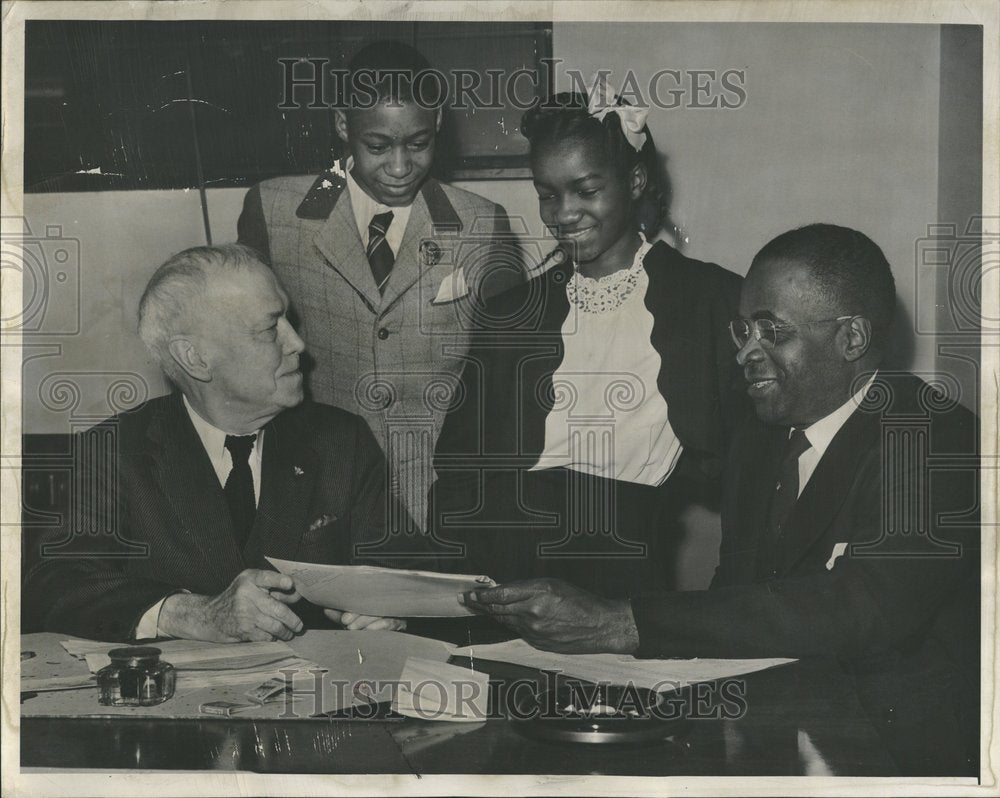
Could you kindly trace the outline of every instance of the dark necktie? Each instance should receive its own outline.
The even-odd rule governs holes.
[[[232,468],[224,486],[224,490],[233,523],[236,540],[241,549],[245,546],[252,528],[256,511],[253,478],[249,463],[249,456],[257,436],[257,434],[242,436],[226,435],[225,446],[232,456]]]
[[[375,215],[370,222],[368,230],[369,235],[366,253],[374,279],[380,294],[384,293],[385,286],[394,264],[394,254],[386,239],[386,234],[393,219],[393,211],[388,211],[384,213]]]
[[[799,491],[798,467],[800,455],[812,447],[803,430],[794,429],[786,444],[783,456],[779,466],[774,490],[772,493],[766,525],[758,554],[758,576],[765,579],[776,577],[784,543],[786,522],[797,500]]]

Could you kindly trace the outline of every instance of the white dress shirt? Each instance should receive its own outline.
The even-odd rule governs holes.
[[[200,416],[184,397],[184,403],[195,429],[205,448],[220,483],[224,487],[232,468],[232,456],[224,444],[228,433],[217,428]],[[261,475],[263,428],[254,433],[257,437],[249,455],[249,463],[253,481],[255,504],[259,502]]]
[[[802,430],[810,444],[810,448],[801,454],[798,461],[799,497],[814,472],[826,450],[837,433],[859,405],[875,379],[877,370],[860,390],[841,406],[830,414]]]
[[[200,416],[190,404],[185,395],[183,399],[184,405],[209,458],[220,484],[224,487],[232,468],[232,457],[225,445],[227,433],[217,428]],[[137,626],[135,635],[137,639],[159,637],[158,619],[165,597],[144,613]],[[259,503],[261,475],[263,428],[255,433],[257,437],[250,452],[249,461],[253,482],[255,504]]]
[[[348,158],[345,165],[347,187],[356,223],[363,245],[366,250],[369,242],[369,225],[375,215],[391,211],[393,218],[385,237],[388,245],[396,257],[401,245],[413,204],[397,207],[390,207],[380,203],[365,192],[352,176],[353,159]]]
[[[554,408],[546,415],[544,449],[532,471],[559,466],[600,477],[654,486],[664,483],[676,465],[683,447],[669,423],[667,402],[657,387],[662,358],[650,341],[654,320],[644,302],[649,276],[640,265],[636,287],[618,308],[604,312],[588,312],[572,307],[561,329],[565,356],[552,378],[556,399]],[[645,242],[637,253],[636,261],[643,257],[651,245]]]

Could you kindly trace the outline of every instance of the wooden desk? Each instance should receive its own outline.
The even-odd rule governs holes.
[[[895,775],[895,770],[874,730],[863,716],[848,679],[834,662],[806,661],[740,677],[745,684],[746,711],[738,719],[694,719],[688,730],[676,738],[639,747],[544,742],[525,737],[503,716],[470,725],[406,719],[361,720],[321,718],[290,720],[91,718],[24,717],[21,722],[21,765],[26,768],[153,769],[180,770],[242,770],[266,773],[429,773],[649,775]],[[538,674],[516,666],[478,661],[476,667],[488,671],[503,696],[504,685]]]

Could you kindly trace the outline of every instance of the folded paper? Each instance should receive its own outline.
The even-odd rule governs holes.
[[[467,591],[496,585],[488,576],[459,575],[366,566],[341,566],[296,562],[267,557],[268,561],[281,572],[292,577],[298,590],[307,600],[322,607],[382,617],[456,617],[473,613],[459,602],[459,595]]]
[[[439,662],[410,657],[406,660],[392,703],[392,709],[400,714],[417,719],[473,723],[485,720],[488,715],[489,676],[485,673]]]

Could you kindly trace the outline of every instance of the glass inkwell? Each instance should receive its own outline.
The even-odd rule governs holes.
[[[100,670],[96,676],[100,691],[100,704],[110,706],[151,706],[164,702],[173,696],[176,682],[176,669],[169,663],[160,661],[161,650],[154,647],[137,646],[112,649],[108,653],[112,663]]]

